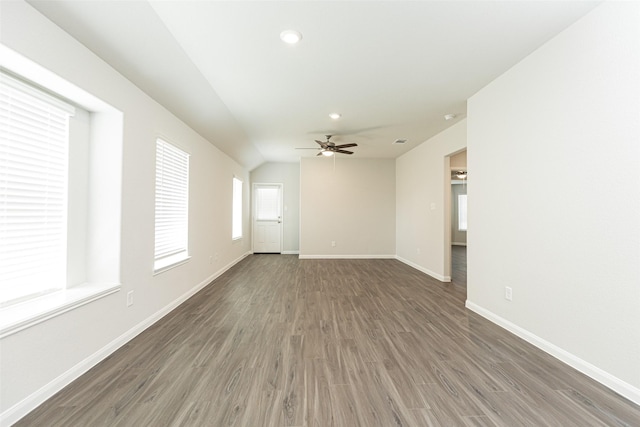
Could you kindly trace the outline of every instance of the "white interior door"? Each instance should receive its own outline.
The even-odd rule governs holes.
[[[253,185],[253,241],[253,253],[281,253],[282,231],[282,184],[259,184],[257,183]]]

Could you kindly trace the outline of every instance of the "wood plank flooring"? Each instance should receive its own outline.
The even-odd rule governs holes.
[[[242,261],[217,280],[17,423],[22,426],[493,426],[640,426],[640,408],[507,332],[464,308],[465,292],[459,285],[443,284],[395,260],[300,260],[294,255],[253,255]]]
[[[467,250],[466,246],[452,245],[451,248],[452,267],[451,282],[454,284],[466,289],[467,281],[467,263],[466,258]]]

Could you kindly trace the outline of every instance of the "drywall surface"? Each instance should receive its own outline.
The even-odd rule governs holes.
[[[338,155],[337,159],[323,157],[301,158],[301,166],[300,257],[344,258],[361,257],[371,258],[382,257],[393,257],[395,253],[395,161],[391,159],[366,159],[348,158]]]
[[[462,170],[466,170],[467,166],[467,151],[465,150],[461,152],[450,157],[450,166],[453,170],[454,168],[458,168]]]
[[[296,254],[299,252],[300,202],[300,163],[289,163],[272,162],[263,164],[251,171],[251,183],[283,183],[283,239],[282,245],[284,254]]]
[[[51,71],[63,79],[109,104],[123,113],[122,170],[121,184],[120,253],[120,291],[3,338],[1,342],[0,370],[2,377],[0,389],[0,410],[3,422],[15,419],[128,340],[166,312],[199,287],[203,286],[250,251],[250,234],[234,242],[231,237],[232,176],[236,175],[249,183],[249,172],[200,136],[80,44],[24,2],[2,2],[1,29],[2,44],[30,61]],[[190,154],[189,235],[189,250],[191,258],[187,263],[157,275],[153,276],[154,235],[155,142],[159,136],[175,142]],[[244,190],[245,211],[243,229],[249,230],[249,185]],[[125,295],[134,290],[134,304],[127,308]]]
[[[396,159],[396,197],[397,201],[396,216],[396,243],[397,255],[399,259],[443,281],[450,280],[450,267],[445,260],[446,242],[450,242],[450,169],[448,156],[466,148],[466,118]]]
[[[640,176],[635,172],[640,164],[640,4],[631,2],[605,2],[473,96],[468,103],[468,165],[474,176],[469,180],[468,297],[467,306],[516,331],[632,399],[640,401],[640,217]],[[504,299],[506,287],[512,287],[513,301]]]

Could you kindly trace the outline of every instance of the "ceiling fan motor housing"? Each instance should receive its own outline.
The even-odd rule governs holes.
[[[330,153],[353,154],[353,151],[344,150],[344,148],[355,147],[358,145],[355,143],[349,143],[345,144],[337,145],[333,142],[329,141],[332,135],[326,135],[327,140],[323,141],[315,140],[316,143],[321,146],[318,156],[323,155],[325,153]]]

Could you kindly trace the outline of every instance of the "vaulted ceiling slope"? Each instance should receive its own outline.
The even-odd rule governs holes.
[[[313,139],[323,140],[328,133],[336,144],[357,143],[354,157],[397,157],[466,116],[466,99],[593,8],[599,2],[569,1],[191,1],[29,0],[31,4],[227,154],[251,170],[264,161],[297,161],[300,156],[314,156],[316,151],[295,148],[318,148]],[[304,36],[300,43],[288,46],[279,39],[281,31],[294,28]],[[342,115],[337,121],[328,117],[333,111]],[[444,121],[444,114],[456,114],[456,119]],[[407,139],[404,145],[391,144],[397,139]]]

